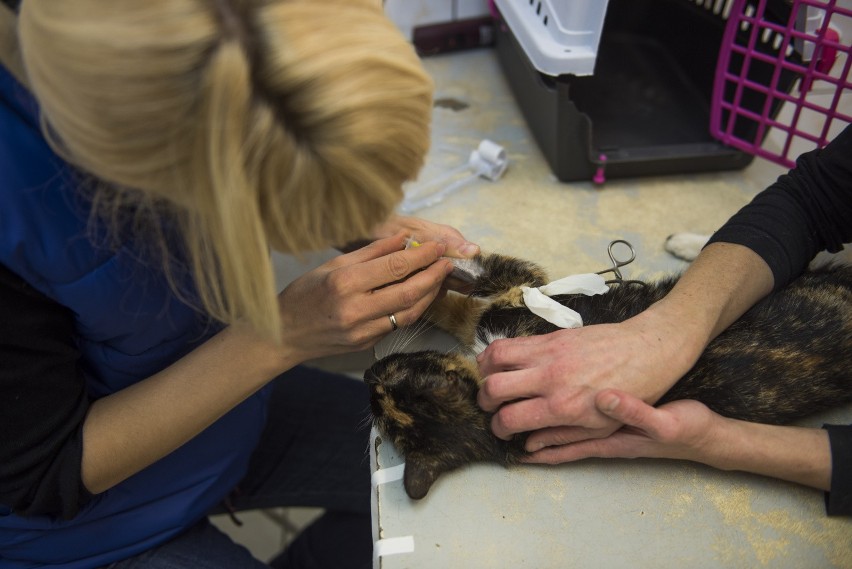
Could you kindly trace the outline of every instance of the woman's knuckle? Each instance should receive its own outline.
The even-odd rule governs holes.
[[[359,319],[357,311],[347,307],[343,307],[336,315],[336,322],[339,328],[349,333],[351,333],[354,329]]]
[[[411,308],[420,300],[421,296],[418,292],[411,287],[404,287],[401,291],[401,302],[405,308]]]
[[[397,280],[404,278],[410,271],[408,259],[405,255],[397,254],[392,254],[387,257],[387,268],[390,275]]]
[[[328,274],[325,283],[330,294],[335,295],[340,295],[348,293],[348,284],[350,281],[343,271],[335,271]]]

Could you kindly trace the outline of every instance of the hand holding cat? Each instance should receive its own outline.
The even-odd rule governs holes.
[[[283,347],[294,352],[293,359],[299,361],[369,348],[392,330],[388,315],[393,314],[400,327],[413,322],[424,312],[439,293],[446,277],[453,269],[451,262],[443,258],[447,245],[437,242],[425,242],[418,248],[403,250],[408,233],[399,233],[392,237],[381,239],[355,251],[335,258],[295,280],[279,296],[279,307],[282,315]]]
[[[482,375],[486,378],[479,391],[478,403],[485,411],[496,412],[492,419],[492,430],[498,438],[509,439],[514,434],[527,431],[537,431],[528,438],[527,451],[537,450],[548,444],[562,444],[591,437],[606,437],[621,425],[594,409],[593,400],[596,391],[590,383],[591,378],[583,377],[574,364],[578,358],[571,357],[578,330],[562,330],[547,335],[498,340],[494,341],[477,357]],[[576,375],[577,381],[568,380]],[[587,351],[586,360],[592,354]]]
[[[615,390],[604,390],[595,397],[597,410],[626,425],[607,438],[585,441],[545,450],[550,453],[554,463],[590,458],[662,458],[690,460],[725,470],[737,470],[765,475],[825,490],[831,488],[831,453],[828,435],[824,429],[760,424],[722,417],[698,401],[688,400],[675,401],[655,408],[626,393]]]
[[[594,400],[597,410],[625,426],[606,438],[585,440],[568,445],[544,449],[538,457],[557,463],[593,457],[604,458],[635,458],[640,457],[682,459],[702,462],[717,452],[717,433],[725,419],[709,410],[705,405],[697,401],[687,400],[677,401],[655,408],[630,394],[616,390],[608,389],[599,392]]]
[[[647,312],[619,324],[605,324],[558,331],[542,336],[507,339],[494,342],[478,357],[481,374],[487,377],[479,393],[478,401],[483,410],[496,412],[492,420],[492,429],[498,437],[507,439],[517,432],[532,431],[525,445],[534,462],[553,462],[554,453],[547,448],[588,439],[606,437],[618,429],[621,423],[596,409],[595,398],[602,389],[614,387],[628,391],[650,402],[656,401],[693,363],[674,339],[663,339],[663,335],[677,337],[678,330],[660,323],[653,324],[654,314]]]
[[[692,367],[708,342],[731,323],[771,289],[773,276],[760,257],[745,247],[716,242],[707,247],[666,297],[638,315],[618,324],[592,325],[577,329],[562,330],[543,336],[502,340],[492,343],[479,357],[480,371],[486,379],[479,394],[479,405],[487,411],[497,411],[492,421],[492,429],[499,438],[509,438],[512,434],[532,430],[526,444],[534,462],[559,462],[559,452],[545,448],[610,435],[620,424],[596,409],[594,399],[601,390],[611,388],[623,390],[649,403],[654,403]]]

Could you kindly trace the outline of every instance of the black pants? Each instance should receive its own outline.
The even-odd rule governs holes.
[[[234,512],[251,509],[296,506],[324,508],[327,512],[303,531],[271,564],[275,569],[370,568],[372,563],[372,540],[370,512],[369,419],[369,397],[366,385],[358,380],[299,366],[276,379],[270,406],[268,423],[250,464],[249,471],[229,500]],[[133,558],[110,565],[114,569],[225,569],[244,568],[261,569],[267,567],[205,519],[181,536]]]

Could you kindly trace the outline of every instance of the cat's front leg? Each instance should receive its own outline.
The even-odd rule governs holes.
[[[520,286],[536,287],[545,284],[548,279],[544,270],[533,263],[513,257],[495,254],[482,254],[470,259],[453,261],[471,283],[472,291],[469,296],[450,292],[443,298],[434,303],[425,316],[428,320],[455,337],[466,346],[472,346],[475,338],[475,332],[482,313],[496,301],[501,305],[522,306]]]
[[[468,347],[472,346],[475,338],[475,331],[481,315],[491,305],[487,299],[463,295],[450,291],[443,298],[436,300],[424,315],[427,320],[451,335],[464,345]]]
[[[528,286],[533,288],[545,285],[549,281],[548,276],[544,269],[537,264],[517,258],[498,254],[486,254],[478,256],[471,260],[478,262],[479,272],[473,284],[472,296],[487,297],[494,297],[505,293],[522,286]]]

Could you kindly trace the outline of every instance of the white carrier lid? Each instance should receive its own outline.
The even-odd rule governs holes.
[[[552,76],[567,74],[578,75],[593,75],[594,68],[604,20],[609,0],[494,0],[504,20],[525,52],[531,63],[539,72]]]

